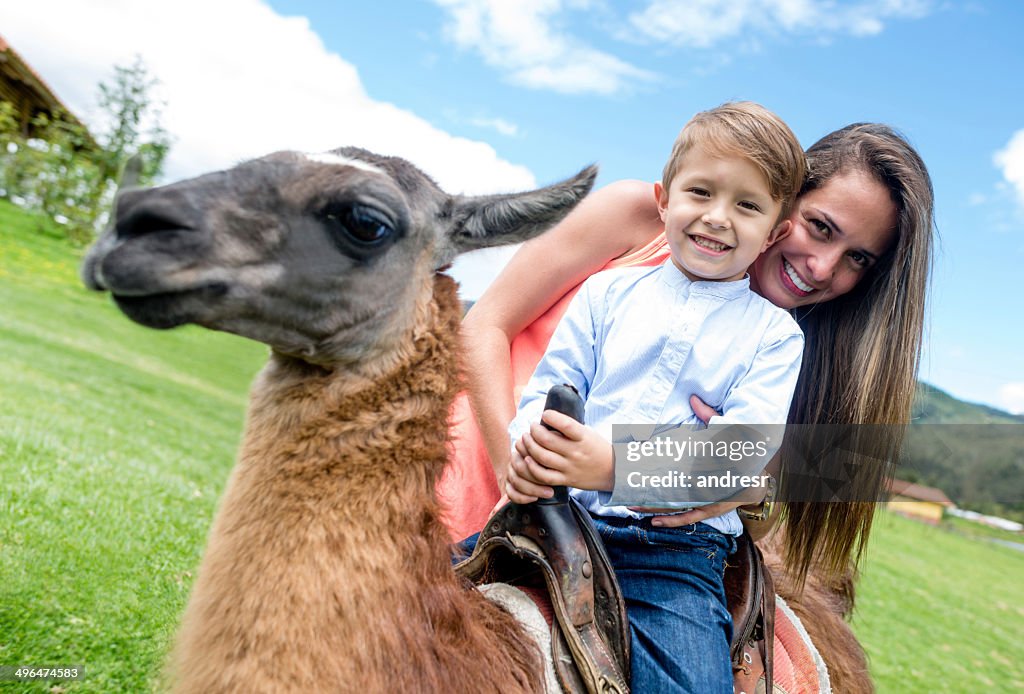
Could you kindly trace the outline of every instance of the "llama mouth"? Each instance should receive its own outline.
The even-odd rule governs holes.
[[[694,234],[690,234],[689,237],[693,243],[703,251],[711,255],[721,255],[732,249],[733,247],[720,241],[704,236]]]
[[[800,276],[792,265],[784,257],[782,259],[781,273],[783,277],[785,285],[792,291],[800,296],[806,296],[810,294],[814,291],[814,287],[807,284]]]
[[[227,294],[229,289],[226,283],[217,282],[193,288],[147,294],[120,294],[112,291],[112,297],[120,310],[133,321],[154,329],[168,329],[195,321],[211,303]]]

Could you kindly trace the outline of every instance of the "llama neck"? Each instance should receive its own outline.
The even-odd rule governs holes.
[[[383,526],[396,522],[421,524],[438,513],[433,488],[447,460],[448,411],[458,383],[455,350],[460,312],[453,280],[440,274],[436,279],[433,300],[419,311],[420,322],[411,347],[393,367],[371,379],[348,372],[326,369],[276,353],[255,386],[236,478],[249,474],[259,481],[260,495],[272,489],[292,500],[298,499],[348,522],[361,515]],[[392,535],[395,528],[381,527],[383,533]]]
[[[254,594],[272,584],[259,576],[268,572],[281,574],[277,589],[292,583],[293,577],[310,575],[298,567],[314,567],[324,590],[333,590],[331,583],[347,583],[345,598],[364,603],[387,582],[403,583],[403,565],[427,566],[433,575],[451,574],[446,535],[434,488],[447,459],[447,413],[457,385],[455,350],[460,313],[453,279],[438,275],[431,301],[422,305],[412,346],[384,376],[371,380],[342,370],[330,370],[276,354],[255,383],[241,451],[212,530],[205,564],[218,564],[226,574],[251,570]],[[277,554],[273,559],[251,548],[273,547]]]
[[[255,682],[265,691],[466,691],[492,679],[496,691],[537,690],[537,656],[513,618],[475,592],[467,592],[453,571],[434,487],[447,458],[447,413],[457,383],[454,350],[460,313],[452,279],[436,279],[434,300],[425,315],[435,316],[431,329],[417,332],[413,351],[384,379],[370,386],[338,373],[275,356],[255,386],[243,449],[215,522],[180,634],[173,664],[179,691],[256,691]]]
[[[370,385],[346,375],[275,356],[256,384],[241,455],[223,499],[181,629],[172,667],[179,691],[257,691],[311,691],[458,691],[496,675],[505,679],[498,692],[533,688],[534,656],[514,620],[478,594],[467,593],[451,569],[447,540],[433,488],[447,458],[447,412],[457,384],[454,350],[460,313],[451,278],[437,278],[433,300],[422,314],[433,319],[415,334],[414,347],[386,377]]]

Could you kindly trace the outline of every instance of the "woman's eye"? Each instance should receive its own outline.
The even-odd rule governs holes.
[[[832,233],[830,227],[824,221],[817,219],[809,219],[810,224],[822,235],[826,238],[830,238]]]
[[[852,262],[859,268],[867,268],[870,264],[870,259],[864,254],[857,251],[852,251],[849,255]]]

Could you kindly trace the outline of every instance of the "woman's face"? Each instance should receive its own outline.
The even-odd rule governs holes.
[[[798,198],[789,217],[791,232],[762,253],[751,268],[752,284],[759,293],[773,303],[785,309],[826,301],[850,291],[896,240],[897,210],[885,186],[865,172],[854,171],[834,176],[820,187]]]

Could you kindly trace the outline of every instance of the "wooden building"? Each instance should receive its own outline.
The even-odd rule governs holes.
[[[939,489],[900,480],[892,480],[889,487],[891,497],[887,504],[889,510],[932,524],[940,523],[947,508],[955,507],[954,503]]]
[[[32,136],[32,121],[38,114],[45,114],[52,119],[57,114],[65,121],[81,125],[80,121],[72,114],[35,70],[16,52],[4,38],[0,35],[0,100],[13,104],[16,118],[23,135]]]

